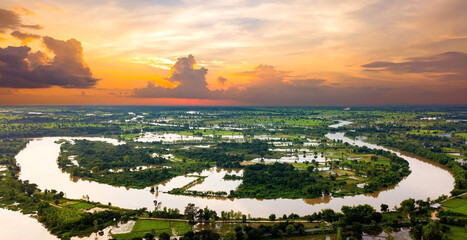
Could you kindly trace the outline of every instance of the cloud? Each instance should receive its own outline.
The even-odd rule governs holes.
[[[24,7],[18,6],[12,8],[16,13],[28,16],[36,15],[34,14],[36,13]]]
[[[171,75],[165,79],[173,86],[173,88],[160,86],[156,86],[154,82],[148,82],[147,88],[135,89],[134,94],[135,97],[150,98],[198,98],[202,99],[208,97],[209,99],[212,95],[214,93],[207,88],[206,75],[208,71],[205,67],[197,68],[196,67],[197,62],[193,55],[189,55],[186,57],[178,58],[177,60],[171,69]]]
[[[25,15],[30,15],[34,13],[25,8],[20,7],[16,7],[14,11],[3,9],[0,8],[0,33],[4,33],[5,31],[10,29],[14,30],[20,28],[25,28],[37,30],[42,29],[44,28],[41,25],[37,24],[22,24],[21,18],[17,12],[21,13]]]
[[[250,104],[269,105],[303,104],[303,101],[310,97],[310,93],[322,91],[322,84],[326,81],[322,79],[296,79],[289,75],[289,72],[277,70],[274,66],[268,65],[258,65],[251,71],[240,72],[235,75],[249,78],[250,82],[246,85],[238,88],[230,88],[224,91],[218,90],[209,91],[206,81],[207,68],[196,68],[196,60],[191,54],[187,57],[179,58],[172,68],[170,77],[165,79],[175,86],[173,88],[158,86],[153,82],[149,82],[146,88],[135,89],[132,97],[143,98],[188,98],[222,100],[232,100]],[[227,79],[223,77],[218,77],[218,83],[225,83]]]
[[[435,78],[441,80],[467,80],[467,54],[460,52],[447,52],[437,55],[420,57],[410,58],[407,59],[403,62],[398,63],[390,62],[372,62],[361,66],[370,71],[384,71],[398,74],[411,73],[417,73],[424,74],[429,77]]]
[[[23,32],[17,31],[15,31],[11,33],[12,36],[19,40],[21,40],[23,45],[25,45],[37,39],[40,39],[41,37],[40,35]]]
[[[32,25],[23,24],[22,26],[21,24],[21,27],[26,28],[37,30],[43,29],[43,26],[38,24]]]
[[[270,85],[273,84],[280,84],[286,81],[287,81],[289,72],[277,70],[274,66],[261,64],[261,65],[256,66],[252,71],[248,71],[240,72],[235,75],[240,76],[248,77],[250,80],[250,85],[254,86],[259,85],[263,85],[266,83]]]
[[[21,26],[21,21],[19,16],[15,12],[8,10],[4,9],[0,9],[0,32],[3,32],[8,29],[15,29],[20,26]]]
[[[223,85],[227,82],[227,78],[225,78],[221,76],[220,75],[217,79],[217,83],[218,82],[220,86],[225,86]]]
[[[292,72],[279,70],[275,66],[263,64],[258,65],[250,71],[244,71],[233,74],[236,78],[244,78],[248,80],[233,84],[226,78],[221,76],[217,77],[217,85],[228,85],[229,89],[217,90],[209,90],[206,81],[207,68],[197,68],[195,59],[191,54],[188,57],[179,58],[171,69],[171,75],[165,79],[172,86],[168,87],[159,86],[154,82],[149,82],[146,88],[133,89],[133,94],[128,96],[135,98],[183,98],[211,100],[225,100],[239,104],[254,105],[362,105],[397,104],[446,104],[466,101],[463,92],[466,88],[461,86],[454,90],[446,84],[442,86],[422,86],[418,83],[398,83],[376,79],[357,77],[340,73],[328,73],[334,79],[338,79],[339,83],[335,84],[322,78],[297,76]],[[443,61],[463,61],[463,54],[456,54],[448,53],[435,56],[408,59],[407,62],[421,62],[413,66],[409,67],[389,62],[377,62],[364,65],[365,68],[374,69],[378,71],[413,72],[418,71],[427,72],[438,77],[442,75],[437,73],[442,70],[447,78],[446,71],[460,70],[460,67],[443,67]]]
[[[0,96],[11,95],[17,94],[17,91],[11,89],[1,88],[0,89]]]
[[[31,52],[31,48],[26,46],[16,47],[11,46],[4,48],[0,48],[0,87],[17,88],[45,88],[53,86],[57,86],[65,88],[91,88],[95,86],[99,79],[93,77],[91,71],[83,59],[81,43],[74,39],[63,41],[48,37],[43,37],[43,41],[46,48],[54,54],[54,58],[50,58],[42,52]]]

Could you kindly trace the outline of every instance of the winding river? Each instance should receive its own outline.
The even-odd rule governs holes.
[[[16,157],[17,162],[21,167],[20,179],[36,183],[40,189],[53,189],[64,192],[68,198],[79,199],[88,194],[90,200],[121,207],[135,209],[146,207],[150,210],[154,209],[154,200],[162,202],[162,206],[183,210],[188,203],[193,203],[200,207],[208,206],[217,212],[234,210],[249,214],[253,217],[266,217],[273,213],[277,215],[295,213],[301,215],[311,214],[325,208],[329,208],[339,211],[345,205],[369,204],[379,211],[381,203],[388,204],[391,208],[407,198],[422,199],[434,199],[444,194],[448,195],[454,185],[454,179],[450,173],[444,169],[434,165],[406,155],[394,152],[408,161],[412,172],[397,185],[374,193],[354,196],[338,197],[326,197],[311,199],[251,199],[247,198],[239,199],[213,198],[172,195],[165,192],[171,189],[183,186],[192,181],[192,177],[179,176],[163,184],[158,185],[159,192],[152,194],[149,188],[143,189],[131,189],[103,184],[91,181],[71,178],[69,174],[61,171],[56,162],[60,149],[60,145],[54,142],[60,139],[78,139],[74,137],[45,137],[32,140]],[[343,133],[329,133],[325,136],[332,140],[341,140],[359,146],[388,150],[380,146],[345,137]],[[90,140],[105,141],[118,144],[115,139],[93,138],[85,138]]]

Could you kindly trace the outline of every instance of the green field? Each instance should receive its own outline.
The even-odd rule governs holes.
[[[182,235],[187,232],[191,230],[191,226],[184,222],[176,222],[153,220],[137,220],[131,232],[122,234],[115,234],[113,237],[118,240],[123,240],[136,238],[140,238],[144,237],[148,232],[156,236],[157,236],[163,232],[167,233],[172,236],[172,230],[173,228],[177,235]]]
[[[95,207],[95,204],[88,203],[84,202],[78,202],[80,203],[75,203],[68,206],[76,210],[82,209],[87,210],[92,208]]]
[[[179,236],[185,234],[187,232],[192,230],[192,227],[188,224],[185,222],[172,222],[172,227]]]
[[[122,140],[127,140],[137,138],[141,135],[139,134],[122,134],[121,137]]]
[[[429,135],[434,136],[440,134],[445,134],[445,132],[440,130],[410,130],[412,131],[408,131],[407,134],[422,135]]]
[[[454,226],[449,225],[450,230],[447,234],[448,238],[452,240],[465,240],[467,235],[467,229],[466,227]]]
[[[454,135],[462,137],[467,140],[467,133],[457,133]]]
[[[463,195],[462,197],[457,197],[453,199],[446,201],[442,203],[443,206],[448,208],[449,210],[450,211],[460,213],[467,215],[467,195]]]

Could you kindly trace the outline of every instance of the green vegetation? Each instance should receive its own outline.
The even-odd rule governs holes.
[[[454,226],[449,226],[449,231],[447,234],[448,238],[454,240],[465,240],[467,233],[466,227]]]
[[[68,238],[72,236],[82,234],[91,231],[95,231],[103,228],[111,224],[112,222],[121,218],[121,213],[113,210],[109,210],[92,213],[85,212],[74,208],[58,207],[52,206],[46,202],[42,202],[38,204],[38,211],[39,221],[44,223],[51,232],[62,238]]]
[[[460,197],[455,197],[442,203],[443,206],[448,208],[449,210],[450,211],[466,215],[467,217],[467,195],[464,195]]]
[[[82,209],[87,210],[92,208],[96,206],[95,204],[84,202],[77,202],[79,203],[74,203],[66,206],[72,208],[74,208],[72,209],[78,210]]]
[[[181,134],[191,136],[205,136],[210,135],[215,136],[219,136],[238,135],[242,135],[243,133],[239,131],[232,131],[222,130],[206,129],[200,130],[202,129],[197,129],[195,130],[190,131],[186,131],[178,132]]]
[[[183,235],[182,239],[247,239],[295,237],[331,233],[347,238],[361,238],[362,230],[387,231],[402,226],[411,227],[411,235],[416,239],[464,239],[467,220],[467,194],[467,163],[467,126],[463,120],[467,119],[467,111],[463,108],[437,107],[422,107],[352,108],[352,111],[344,111],[340,108],[300,107],[292,108],[270,107],[1,107],[0,112],[0,207],[36,215],[52,233],[63,239],[98,231],[120,220],[136,219],[136,226],[130,233],[115,235],[116,240],[158,236],[162,239],[172,235]],[[310,198],[328,194],[340,196],[368,193],[396,184],[410,173],[407,162],[388,152],[357,147],[324,138],[329,131],[346,131],[349,137],[367,137],[367,141],[411,153],[447,167],[455,177],[455,188],[452,193],[455,197],[443,202],[437,214],[439,221],[433,221],[429,204],[434,201],[408,199],[396,210],[388,212],[390,206],[385,206],[382,215],[367,205],[343,207],[339,213],[326,209],[308,216],[288,215],[275,217],[272,221],[255,223],[245,214],[234,211],[217,213],[207,208],[201,209],[191,206],[182,213],[177,209],[158,208],[154,211],[121,209],[87,201],[65,199],[63,193],[52,190],[39,190],[34,183],[18,180],[19,169],[14,157],[28,142],[21,138],[51,136],[104,136],[126,141],[116,146],[108,143],[77,140],[72,144],[63,140],[58,165],[73,176],[114,185],[142,188],[179,176],[201,171],[211,167],[243,169],[243,176],[225,175],[224,180],[244,180],[239,188],[231,192],[202,192],[195,195],[206,196],[276,198]],[[196,141],[156,142],[137,142],[136,138],[145,132],[170,133],[203,137]],[[270,164],[261,160],[312,154],[325,161],[290,162]],[[327,127],[338,120],[348,120],[354,123],[336,130]],[[194,228],[183,220],[204,223],[203,230]],[[170,192],[187,195],[186,186]],[[221,138],[222,135],[236,135],[235,139]],[[171,220],[157,220],[148,218],[166,218]],[[99,212],[91,213],[93,208],[99,208]],[[194,110],[200,113],[195,114],[187,113]],[[304,231],[312,228],[313,232]]]
[[[244,168],[243,181],[237,190],[230,192],[230,197],[281,198],[310,198],[319,197],[325,194],[333,193],[335,195],[351,195],[361,193],[373,192],[381,188],[390,186],[399,182],[402,178],[410,173],[408,162],[397,156],[386,151],[378,150],[373,150],[366,147],[359,148],[347,146],[347,150],[359,154],[375,154],[372,161],[358,160],[342,161],[333,161],[330,164],[331,171],[319,172],[315,164],[305,164],[306,168],[298,171],[293,165],[287,164],[275,163],[271,165],[260,164],[248,165]],[[332,169],[339,170],[338,166],[353,170],[362,176],[366,176],[364,181],[365,185],[363,188],[357,188],[356,184],[361,182],[355,181],[355,177],[351,179],[339,176],[339,171],[332,171]],[[379,161],[377,157],[390,159],[383,164]]]
[[[196,171],[204,169],[206,165],[194,163],[188,163],[181,166],[174,166],[167,160],[161,157],[152,157],[152,149],[136,148],[132,145],[126,144],[118,145],[102,142],[83,140],[74,140],[74,144],[67,142],[63,143],[61,147],[61,154],[58,160],[59,166],[64,169],[72,175],[100,182],[116,185],[138,188],[142,188],[153,185],[189,171]],[[77,165],[72,162],[72,157],[79,164]]]
[[[19,210],[25,214],[37,214],[39,221],[43,223],[52,233],[63,239],[68,239],[72,236],[81,235],[102,229],[119,219],[123,216],[127,218],[136,212],[125,210],[121,210],[95,203],[80,201],[71,201],[64,198],[63,192],[58,192],[54,190],[46,190],[42,192],[38,189],[36,184],[32,184],[27,181],[22,181],[17,179],[17,175],[19,171],[19,167],[17,167],[13,157],[26,145],[27,141],[21,140],[9,140],[7,141],[2,141],[1,147],[4,153],[1,157],[0,161],[8,166],[6,172],[0,176],[0,207],[12,210]],[[84,210],[99,206],[106,210],[95,213],[89,213]]]
[[[318,173],[314,172],[310,173],[306,171],[296,171],[292,165],[288,164],[275,163],[271,165],[259,164],[246,166],[244,170],[243,181],[242,183],[236,191],[230,193],[230,197],[245,197],[268,198],[280,198],[278,197],[291,198],[307,197],[309,198],[321,196],[323,192],[325,193],[329,193],[331,187],[329,182],[320,177]]]
[[[151,234],[153,236],[157,236],[164,232],[171,236],[173,231],[177,233],[177,235],[182,235],[189,231],[191,231],[191,227],[185,222],[157,221],[159,220],[137,220],[131,232],[122,234],[114,234],[113,237],[118,240],[123,239],[121,240],[140,238],[144,237],[148,234]]]

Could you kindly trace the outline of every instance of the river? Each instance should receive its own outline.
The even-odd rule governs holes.
[[[32,140],[16,157],[18,163],[21,167],[20,179],[36,183],[40,189],[53,189],[64,192],[68,198],[80,199],[87,194],[92,201],[97,201],[105,204],[111,202],[113,206],[135,209],[145,207],[149,209],[154,209],[153,201],[157,200],[169,208],[178,208],[182,211],[189,202],[201,207],[208,206],[218,212],[234,210],[249,214],[255,217],[266,217],[273,212],[277,215],[296,213],[302,215],[310,214],[325,208],[331,208],[338,211],[344,205],[369,204],[378,209],[383,202],[391,207],[410,197],[417,199],[436,198],[443,194],[448,195],[454,184],[454,179],[449,172],[436,166],[408,156],[397,153],[409,162],[412,173],[396,186],[392,188],[370,194],[344,197],[327,197],[312,199],[240,199],[208,198],[173,195],[163,192],[175,187],[180,187],[193,180],[192,178],[180,177],[174,179],[165,184],[159,186],[159,192],[152,194],[149,188],[143,189],[129,189],[122,187],[117,187],[81,179],[73,180],[68,173],[61,171],[58,167],[56,160],[59,154],[60,146],[54,142],[64,137],[46,137]],[[385,148],[358,140],[354,140],[344,137],[344,133],[330,133],[325,136],[334,140],[342,140],[360,146],[366,146],[373,148],[385,149]],[[99,138],[88,138],[92,140],[104,140]],[[116,141],[111,138],[106,141]]]
[[[56,162],[61,146],[54,141],[61,139],[76,139],[76,137],[45,137],[32,140],[16,157],[17,162],[21,167],[20,179],[27,180],[38,185],[40,189],[53,189],[64,192],[68,198],[78,199],[88,194],[90,200],[106,204],[110,202],[114,206],[135,209],[146,207],[150,210],[154,208],[154,200],[162,202],[162,206],[183,210],[188,203],[193,203],[201,208],[207,206],[217,212],[235,210],[256,217],[266,217],[273,213],[279,216],[292,213],[303,215],[311,214],[325,208],[329,208],[339,211],[345,205],[369,204],[379,211],[381,203],[388,204],[391,208],[407,198],[422,199],[434,199],[444,194],[448,195],[454,185],[454,179],[450,173],[444,169],[434,165],[400,153],[396,153],[408,161],[412,172],[397,185],[374,193],[362,195],[341,197],[326,197],[311,199],[254,199],[246,198],[242,199],[212,198],[172,195],[165,192],[175,187],[180,187],[190,182],[194,178],[181,176],[159,185],[159,191],[152,194],[149,188],[143,189],[130,189],[79,179],[72,179],[68,173],[60,171]],[[353,140],[345,137],[343,133],[329,133],[325,136],[332,140],[341,140],[355,145],[388,150],[388,149],[358,140]],[[103,140],[117,144],[116,140],[99,138],[85,138],[91,140]]]
[[[45,227],[34,218],[16,211],[7,210],[7,209],[0,208],[0,229],[1,239],[16,240],[34,240],[38,239],[45,240],[54,240],[58,239],[58,238],[49,233]]]

